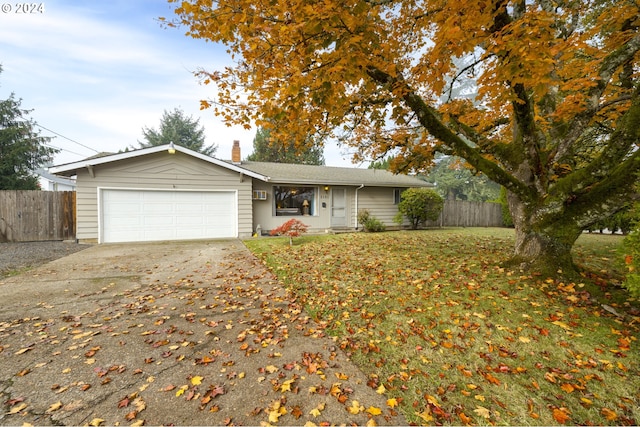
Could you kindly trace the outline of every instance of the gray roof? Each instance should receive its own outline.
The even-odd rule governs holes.
[[[59,184],[67,185],[75,187],[76,185],[76,180],[70,178],[54,175],[50,173],[45,168],[40,168],[35,171],[37,175],[51,182]]]
[[[322,166],[294,164],[244,161],[237,166],[267,177],[268,181],[274,183],[304,184],[366,186],[399,187],[431,187],[434,185],[413,176],[394,174],[388,171],[379,169],[368,169]]]
[[[169,148],[231,170],[267,182],[298,185],[303,184],[319,185],[372,186],[401,188],[418,187],[432,187],[434,185],[413,176],[394,174],[385,170],[322,166],[295,164],[244,161],[240,163],[236,163],[218,159],[199,153],[178,145],[171,147],[167,144],[111,154],[107,153],[101,153],[81,161],[50,167],[50,173],[66,176],[76,175],[78,170],[108,163],[155,153],[167,152]]]

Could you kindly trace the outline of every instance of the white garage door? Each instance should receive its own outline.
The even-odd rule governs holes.
[[[118,190],[104,189],[102,193],[101,205],[102,217],[102,242],[121,242],[224,238],[237,237],[237,224],[236,193],[232,191],[202,192],[180,191]]]

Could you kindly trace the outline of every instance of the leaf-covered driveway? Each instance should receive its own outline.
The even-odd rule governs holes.
[[[100,245],[51,263],[22,275],[0,281],[0,392],[2,408],[0,424],[69,425],[146,425],[171,424],[205,425],[406,424],[387,403],[387,396],[367,386],[367,378],[348,360],[337,344],[303,312],[297,303],[239,241],[115,245]]]

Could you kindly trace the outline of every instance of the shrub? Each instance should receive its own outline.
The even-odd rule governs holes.
[[[635,297],[640,297],[640,229],[637,228],[626,236],[623,242],[623,251],[624,261],[627,268],[627,272],[625,281],[623,284],[625,288],[627,288],[630,294]]]
[[[507,191],[505,187],[501,187],[500,195],[498,201],[501,205],[502,209],[502,215],[503,223],[505,227],[513,227],[514,225],[509,208],[507,200]]]
[[[292,218],[284,223],[280,226],[270,231],[270,235],[285,235],[289,237],[289,243],[291,247],[293,241],[293,237],[297,237],[307,232],[308,226],[300,221],[296,219]]]
[[[419,225],[423,224],[428,220],[436,221],[444,205],[444,201],[440,195],[432,190],[424,188],[409,188],[402,193],[402,199],[398,205],[398,213],[394,219],[395,223],[402,224],[404,218],[408,219],[411,225],[412,229],[417,229]]]
[[[633,230],[624,238],[622,248],[623,257],[627,272],[623,285],[629,292],[632,296],[640,298],[640,220],[639,218],[640,204],[637,203],[626,209],[624,213],[630,224],[629,228]]]
[[[631,206],[627,206],[614,214],[592,225],[588,229],[589,232],[598,231],[602,234],[606,228],[612,233],[620,232],[626,236],[632,230],[634,225],[638,220],[638,209]]]
[[[360,210],[358,213],[358,223],[362,224],[365,232],[382,232],[386,230],[386,226],[379,220],[373,216],[371,216],[369,210]]]

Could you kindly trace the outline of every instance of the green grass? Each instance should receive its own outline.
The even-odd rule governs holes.
[[[564,283],[499,267],[512,253],[513,230],[473,228],[380,233],[309,236],[295,239],[292,248],[284,238],[247,240],[246,245],[264,261],[303,303],[309,315],[349,353],[353,361],[369,376],[369,384],[399,402],[398,408],[410,422],[421,424],[467,424],[537,425],[574,424],[627,425],[640,423],[640,360],[637,337],[639,330],[638,304],[617,285],[620,275],[616,268],[616,253],[621,237],[583,235],[576,244],[575,261],[589,270],[582,283]],[[620,318],[603,309],[603,303],[627,316]]]

